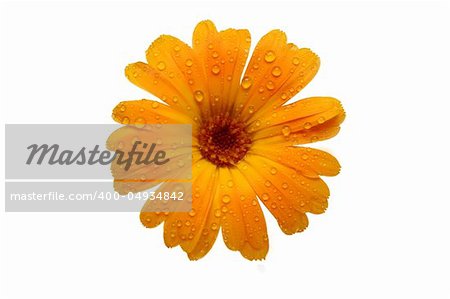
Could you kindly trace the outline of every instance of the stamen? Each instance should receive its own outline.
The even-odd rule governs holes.
[[[234,165],[242,159],[248,151],[251,145],[251,140],[248,133],[246,132],[244,123],[232,118],[227,115],[219,115],[210,118],[202,124],[198,138],[200,151],[203,157],[219,167],[229,167]]]

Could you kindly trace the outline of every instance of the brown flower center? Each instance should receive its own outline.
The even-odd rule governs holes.
[[[198,138],[200,151],[203,157],[219,167],[229,167],[239,162],[245,155],[248,151],[251,145],[251,139],[245,129],[245,124],[227,116],[216,116],[206,121],[202,124]]]

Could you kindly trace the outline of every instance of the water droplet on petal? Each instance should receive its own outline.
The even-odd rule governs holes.
[[[222,198],[222,202],[226,204],[230,202],[231,201],[231,197],[228,195],[224,195]]]
[[[213,74],[217,75],[218,74],[219,74],[221,70],[219,66],[218,65],[214,65],[211,70]]]
[[[273,90],[275,87],[274,83],[272,81],[268,81],[266,85],[266,88],[269,90]]]
[[[122,123],[126,125],[130,123],[130,119],[128,117],[124,117],[122,120]]]
[[[219,57],[219,55],[217,51],[215,51],[212,53],[212,57],[215,58]]]
[[[144,118],[137,118],[135,121],[135,127],[140,128],[146,127],[145,126],[145,124],[146,122]]]
[[[251,87],[252,83],[252,79],[249,77],[245,76],[242,81],[241,85],[243,89],[247,89]]]
[[[304,154],[300,157],[304,160],[306,160],[310,157],[306,154]]]
[[[311,129],[312,125],[310,122],[306,122],[304,125],[304,129],[308,130]]]
[[[185,62],[185,65],[189,67],[193,65],[193,61],[191,59],[187,59]]]
[[[288,126],[284,126],[281,131],[282,131],[282,134],[286,137],[290,135],[291,131],[290,127]]]
[[[325,122],[325,118],[324,117],[320,117],[318,120],[319,125],[320,124],[323,124]]]
[[[277,173],[277,169],[274,167],[272,167],[270,171],[271,174],[274,175]]]
[[[276,58],[276,57],[273,51],[267,51],[264,57],[264,60],[269,63],[273,62]]]
[[[162,71],[166,68],[166,64],[162,61],[160,61],[157,65],[157,69],[161,71]]]
[[[294,57],[292,60],[292,63],[295,65],[299,65],[300,63],[300,59],[298,57]]]
[[[265,201],[267,201],[269,199],[269,195],[267,193],[263,193],[262,195],[262,199]]]
[[[152,102],[151,106],[154,110],[155,109],[159,107],[159,103],[157,102]]]
[[[204,100],[204,95],[202,91],[198,90],[194,92],[194,97],[197,102],[202,102],[203,98]]]
[[[276,66],[272,69],[272,75],[275,77],[279,77],[281,75],[282,71],[280,67]]]

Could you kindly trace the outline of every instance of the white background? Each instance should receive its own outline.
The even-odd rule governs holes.
[[[3,273],[1,291],[6,293],[4,298],[120,298],[203,298],[284,297],[301,298],[449,298],[450,259],[449,233],[450,221],[448,120],[449,110],[449,5],[445,2],[354,2],[240,3],[131,3],[81,3],[30,3],[10,2],[1,4],[0,72],[1,76],[1,117],[2,123],[111,123],[111,110],[119,101],[152,97],[127,81],[122,70],[129,63],[143,59],[148,45],[161,34],[172,34],[190,43],[192,31],[198,21],[208,18],[213,20],[219,29],[247,28],[252,32],[253,44],[270,29],[279,28],[287,32],[289,41],[314,50],[321,57],[322,65],[317,77],[297,98],[319,95],[338,97],[343,103],[348,116],[338,137],[314,146],[331,151],[340,161],[343,168],[339,177],[326,179],[332,192],[329,208],[325,214],[312,217],[307,232],[291,236],[283,235],[273,218],[266,212],[271,248],[265,261],[247,262],[238,253],[227,250],[220,236],[210,253],[200,261],[190,262],[180,248],[168,249],[163,244],[162,227],[151,230],[141,227],[137,213],[1,213],[1,269]],[[2,124],[0,140],[4,140],[4,128]],[[4,150],[1,146],[2,166]]]

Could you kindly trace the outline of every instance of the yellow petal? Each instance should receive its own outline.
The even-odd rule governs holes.
[[[207,103],[208,93],[204,71],[201,63],[191,48],[183,42],[174,37],[166,35],[163,35],[154,41],[147,51],[147,63],[138,62],[127,66],[125,72],[129,80],[138,86],[150,92],[178,110],[182,111],[192,117],[208,112],[209,109]]]
[[[304,48],[300,49],[292,44],[288,44],[285,33],[279,30],[273,30],[264,36],[258,43],[252,56],[243,78],[242,84],[237,97],[236,107],[240,110],[235,112],[242,115],[245,119],[254,119],[271,109],[279,107],[291,98],[307,85],[313,78],[318,70],[320,62],[318,57],[311,50]]]
[[[192,119],[181,113],[169,106],[156,101],[148,100],[142,99],[144,100],[125,101],[118,104],[113,110],[112,117],[117,122],[125,125],[138,123],[143,124],[176,124],[185,123],[187,124],[192,123]]]
[[[193,257],[199,258],[208,252],[214,243],[217,232],[211,229],[212,224],[207,222],[213,209],[215,192],[217,181],[217,171],[215,166],[205,160],[201,160],[193,166],[193,175],[194,179],[192,187],[192,211],[184,213],[170,213],[164,225],[164,239],[167,246],[170,247],[181,245],[182,249]],[[217,223],[217,230],[220,226],[220,223]]]
[[[230,29],[223,31],[217,32],[214,24],[210,20],[200,22],[194,30],[193,39],[193,45],[194,51],[203,63],[210,93],[210,99],[211,111],[218,113],[227,113],[232,106],[238,90],[243,69],[247,58],[250,45],[250,33],[246,30],[240,30]]]
[[[335,157],[328,153],[317,149],[302,147],[281,147],[265,146],[260,143],[252,147],[250,153],[260,155],[273,160],[292,168],[300,172],[305,176],[310,177],[318,177],[319,175],[330,176],[334,176],[338,174],[341,168],[339,163]]]
[[[239,168],[258,195],[260,199],[277,220],[280,227],[284,233],[291,234],[302,231],[307,227],[308,223],[305,213],[309,212],[317,214],[324,212],[328,205],[327,200],[329,193],[328,186],[319,178],[309,178],[304,176],[295,170],[284,165],[263,157],[252,155],[248,155],[245,160],[239,164]]]
[[[339,131],[340,125],[345,118],[345,113],[340,102],[334,98],[326,97],[314,97],[312,98],[304,99],[291,104],[274,109],[271,113],[266,113],[251,123],[248,130],[253,133],[253,140],[255,144],[271,144],[275,143],[287,145],[300,144],[304,144],[324,140],[335,136]]]
[[[220,168],[219,181],[215,201],[220,204],[219,208],[215,209],[213,214],[216,219],[220,219],[222,227],[222,233],[224,241],[228,248],[232,250],[240,251],[245,258],[252,260],[265,258],[268,250],[268,241],[266,225],[263,213],[256,199],[256,194],[246,181],[246,180],[236,169]]]

